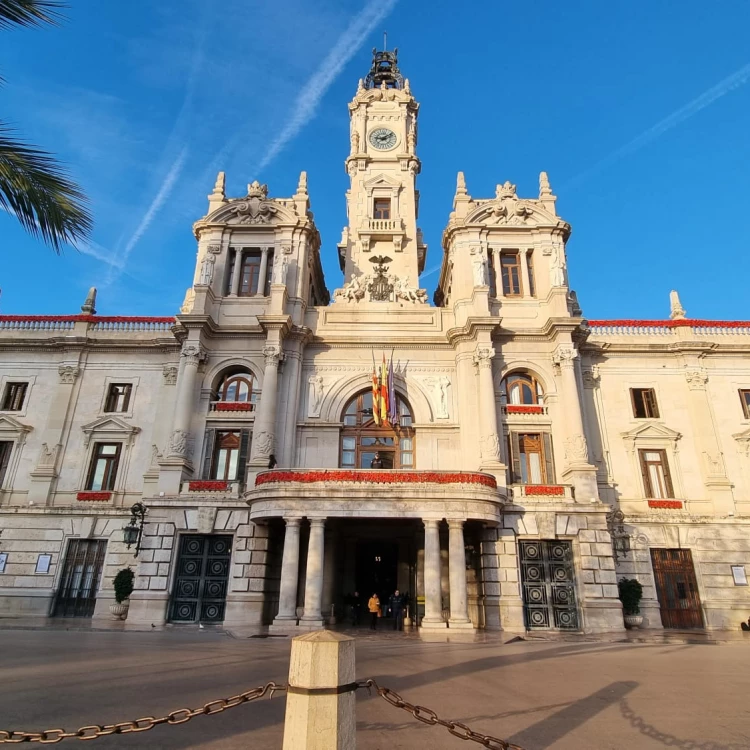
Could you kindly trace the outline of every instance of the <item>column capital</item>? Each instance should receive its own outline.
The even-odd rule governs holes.
[[[467,519],[447,519],[447,521],[449,528],[463,528],[463,527]]]
[[[708,376],[706,370],[701,368],[695,368],[684,371],[689,390],[703,390],[706,388],[706,384],[708,380]]]
[[[491,346],[487,347],[481,347],[481,346],[476,349],[474,356],[474,362],[480,369],[491,368],[492,360],[496,353],[495,349]]]
[[[58,367],[58,371],[60,378],[60,383],[67,384],[74,384],[81,372],[79,367],[74,365],[61,365]]]
[[[284,517],[284,520],[287,527],[299,527],[301,521],[301,517],[295,517]]]
[[[434,519],[422,519],[422,522],[425,528],[434,529],[438,528],[440,520]]]
[[[192,343],[185,343],[182,347],[181,352],[181,356],[185,358],[186,364],[194,365],[196,366],[202,361],[206,359],[207,354],[200,344]]]
[[[311,518],[309,519],[311,527],[324,527],[326,522],[327,518]]]
[[[570,344],[560,344],[555,350],[553,354],[553,362],[563,369],[573,368],[575,358],[578,357],[578,351]]]
[[[279,362],[283,359],[283,353],[278,345],[270,345],[270,344],[263,347],[262,351],[264,358],[266,367],[273,366],[278,366]]]

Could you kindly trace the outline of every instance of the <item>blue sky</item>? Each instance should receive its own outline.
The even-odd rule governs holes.
[[[349,146],[347,105],[385,28],[420,104],[421,224],[430,250],[421,285],[434,290],[441,256],[440,238],[450,210],[457,170],[463,170],[473,197],[492,197],[496,183],[512,180],[521,195],[536,195],[539,170],[548,171],[561,215],[574,226],[568,250],[571,284],[589,318],[665,318],[670,288],[677,288],[690,317],[745,320],[750,226],[746,220],[750,196],[750,49],[747,44],[750,4],[742,0],[708,3],[694,0],[623,3],[537,1],[523,4],[392,0],[287,0],[283,2],[173,0],[112,3],[95,0],[69,0],[68,21],[60,28],[4,32],[0,37],[0,71],[7,81],[0,91],[0,117],[14,124],[27,140],[51,151],[64,161],[91,198],[96,224],[91,247],[58,256],[23,232],[12,217],[0,213],[0,313],[77,313],[89,286],[99,286],[99,314],[174,315],[192,278],[196,249],[190,225],[204,213],[217,170],[226,170],[228,193],[239,197],[254,178],[269,184],[271,196],[292,195],[301,169],[307,170],[313,211],[323,239],[323,258],[329,290],[341,285],[335,247],[345,220],[344,193],[349,182],[342,165]]]

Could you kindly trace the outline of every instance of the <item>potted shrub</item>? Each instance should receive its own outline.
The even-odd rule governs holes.
[[[643,618],[640,614],[640,603],[643,593],[642,583],[635,579],[624,578],[619,580],[618,585],[619,597],[623,607],[625,625],[630,628],[637,628],[643,623]]]
[[[129,605],[129,597],[133,590],[135,574],[130,568],[124,568],[119,571],[115,577],[113,583],[116,603],[110,605],[109,610],[116,620],[124,619],[126,618]]]

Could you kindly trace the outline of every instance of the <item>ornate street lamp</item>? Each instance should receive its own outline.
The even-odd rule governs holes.
[[[123,528],[123,538],[128,550],[134,543],[137,547],[133,556],[137,558],[140,550],[145,518],[148,510],[142,502],[137,502],[131,508],[131,518],[129,524]]]

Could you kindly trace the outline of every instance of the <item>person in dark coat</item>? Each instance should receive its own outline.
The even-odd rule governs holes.
[[[404,608],[404,598],[397,588],[389,600],[389,607],[392,613],[394,622],[393,627],[394,630],[403,630]]]
[[[275,455],[271,454],[269,458],[268,469],[270,470],[274,469],[277,465],[277,461]]]
[[[375,469],[383,469],[383,462],[380,456],[379,452],[376,452],[374,457],[371,463],[370,468]]]

